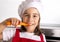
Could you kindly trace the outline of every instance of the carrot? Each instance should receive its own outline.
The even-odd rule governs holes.
[[[25,26],[29,26],[29,24],[22,22],[21,22],[17,25],[21,25],[20,26],[22,25]],[[7,21],[9,22],[6,22],[7,25],[11,25],[11,22]]]

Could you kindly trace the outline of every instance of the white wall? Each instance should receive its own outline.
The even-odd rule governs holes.
[[[44,6],[44,14],[42,14],[42,23],[53,24],[60,24],[60,0],[42,0],[42,2]]]
[[[15,17],[19,19],[21,18],[18,16],[18,8],[22,1],[25,1],[23,0],[0,0],[0,22],[6,19],[11,17]]]
[[[41,14],[41,23],[50,24],[60,24],[60,0],[42,0],[42,3],[44,7],[44,14]],[[7,18],[11,17],[15,17],[20,19],[18,15],[18,7],[21,2],[25,0],[0,0],[0,22],[6,19]]]

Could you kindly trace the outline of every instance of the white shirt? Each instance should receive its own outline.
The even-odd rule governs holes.
[[[3,32],[3,40],[6,41],[10,40],[15,34],[16,30],[16,28],[6,28]],[[20,38],[27,38],[40,41],[40,36],[34,35],[34,33],[22,32],[18,33],[20,34]],[[43,33],[44,41],[46,42],[45,35]]]

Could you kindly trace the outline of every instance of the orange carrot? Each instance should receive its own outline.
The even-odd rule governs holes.
[[[22,22],[21,22],[17,25],[29,26],[29,24]],[[9,22],[6,22],[7,25],[11,25],[11,22],[7,21]]]

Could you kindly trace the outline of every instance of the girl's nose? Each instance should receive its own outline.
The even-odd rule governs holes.
[[[29,22],[32,22],[33,21],[33,17],[30,16],[28,19]]]

